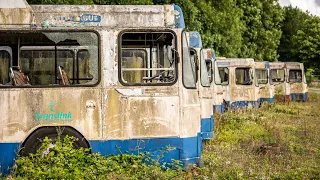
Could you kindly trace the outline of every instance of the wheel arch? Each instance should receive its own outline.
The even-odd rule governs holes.
[[[20,146],[20,149],[22,149],[26,144],[30,138],[34,135],[41,134],[41,132],[46,131],[53,131],[54,128],[56,132],[58,129],[65,128],[61,130],[67,132],[66,135],[69,135],[74,136],[80,140],[85,142],[85,143],[90,149],[90,144],[89,142],[82,133],[75,129],[74,127],[70,126],[40,126],[42,127],[37,127],[31,131],[30,132],[27,136],[22,142]],[[63,133],[62,131],[61,133]]]

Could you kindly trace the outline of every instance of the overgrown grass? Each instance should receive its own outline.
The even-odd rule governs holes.
[[[44,156],[44,152],[52,142],[47,138],[38,153],[30,157],[20,157],[17,161],[12,174],[6,179],[320,179],[320,173],[320,95],[309,93],[309,102],[293,102],[281,104],[265,104],[262,108],[238,112],[231,112],[215,116],[215,138],[205,142],[203,156],[204,166],[200,168],[195,167],[182,169],[177,166],[173,169],[167,169],[155,162],[150,164],[149,154],[131,155],[122,155],[107,157],[96,154],[89,154],[87,149],[72,150],[72,138],[67,137],[62,142],[58,142],[48,154]]]
[[[309,102],[293,102],[282,104],[265,105],[259,109],[249,110],[245,112],[231,113],[226,113],[215,118],[215,130],[216,134],[215,139],[207,142],[203,154],[205,165],[200,171],[209,179],[245,179],[249,178],[268,179],[320,179],[320,131],[319,127],[320,123],[320,96],[310,92]]]

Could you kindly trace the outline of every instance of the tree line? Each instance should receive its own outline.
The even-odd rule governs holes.
[[[211,0],[27,0],[29,4],[86,4],[109,5],[123,5],[127,4],[140,5],[144,5],[175,4],[181,7],[184,13],[187,31],[197,31],[201,34],[204,47],[213,48],[219,57],[251,57],[257,60],[274,61],[293,61],[304,62],[306,67],[311,67],[320,73],[320,18],[309,13],[292,6],[280,7],[278,0],[225,0],[221,1]]]

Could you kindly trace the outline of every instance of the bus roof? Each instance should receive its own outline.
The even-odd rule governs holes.
[[[112,28],[161,28],[184,28],[185,26],[182,10],[179,6],[173,5],[33,5],[29,6],[25,0],[0,0],[0,27],[7,28],[14,24],[17,28],[21,29],[24,26],[28,25],[34,28],[56,28],[58,27],[63,28],[96,27],[98,26]]]
[[[270,65],[268,61],[255,61],[255,68],[258,69],[269,69],[270,67]]]
[[[232,67],[230,66],[237,67],[246,67],[251,66],[249,67],[254,67],[254,59],[252,58],[217,58],[217,66],[220,67]]]
[[[271,62],[269,63],[270,65],[270,69],[284,69],[285,67],[285,63],[283,62]]]

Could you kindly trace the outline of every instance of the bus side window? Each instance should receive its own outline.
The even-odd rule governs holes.
[[[302,70],[289,70],[289,82],[302,82]]]
[[[250,68],[236,68],[236,84],[239,85],[252,85],[252,79],[250,71]]]
[[[256,73],[257,83],[260,84],[267,84],[268,82],[268,73],[267,69],[256,69]]]
[[[221,85],[228,85],[229,83],[229,69],[226,67],[218,67],[219,74],[221,79]]]
[[[174,48],[176,40],[174,35],[170,32],[146,32],[139,31],[135,32],[125,32],[120,36],[119,41],[120,46],[119,59],[120,64],[119,69],[119,80],[121,84],[126,86],[149,85],[169,85],[175,83],[177,79],[177,70],[176,66],[177,62],[177,54]]]

